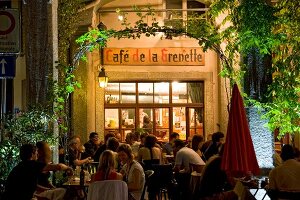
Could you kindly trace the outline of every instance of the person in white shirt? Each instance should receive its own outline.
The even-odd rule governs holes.
[[[193,149],[186,147],[183,141],[179,139],[176,139],[174,142],[175,151],[176,153],[175,160],[175,164],[174,171],[176,172],[187,173],[191,173],[192,171],[196,171],[200,174],[202,170],[205,164],[205,163],[201,158]]]
[[[201,158],[193,149],[186,147],[184,142],[179,139],[175,139],[174,143],[175,165],[173,170],[175,171],[175,176],[178,183],[178,193],[179,199],[191,199],[192,195],[190,185],[191,172],[195,171],[200,174],[205,165],[205,163]]]
[[[283,163],[270,171],[268,189],[271,191],[287,191],[300,192],[300,161],[299,163],[296,159],[295,161],[295,155],[294,150],[292,146],[288,144],[287,144],[282,147],[281,156]]]

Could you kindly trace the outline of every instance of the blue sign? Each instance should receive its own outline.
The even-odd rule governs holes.
[[[5,79],[14,78],[15,76],[16,60],[16,56],[0,56],[0,79]]]

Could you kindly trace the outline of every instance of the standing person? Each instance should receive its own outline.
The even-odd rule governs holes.
[[[170,139],[168,144],[167,142],[165,145],[164,144],[162,148],[164,153],[166,153],[168,155],[173,155],[173,145],[175,140],[178,139],[179,139],[179,134],[175,132],[174,132],[170,135]]]
[[[116,172],[114,167],[115,165],[114,156],[111,150],[106,150],[100,155],[99,165],[98,169],[96,173],[92,175],[91,180],[91,182],[107,180],[122,180],[123,178],[122,174]]]
[[[62,188],[56,188],[49,179],[51,175],[49,171],[42,171],[38,176],[38,183],[37,188],[35,194],[37,194],[39,198],[40,197],[47,198],[53,200],[63,200],[66,192],[66,189]],[[38,157],[37,161],[42,163],[49,164],[51,163],[52,153],[51,155],[51,150],[49,144],[43,141],[41,141],[36,143],[36,145],[38,153]],[[69,170],[72,171],[71,167]]]
[[[270,196],[272,199],[272,192],[275,191],[289,191],[300,192],[300,164],[295,158],[294,150],[292,146],[288,144],[287,144],[282,147],[282,148],[280,156],[281,156],[283,163],[280,165],[271,170],[269,174],[269,181],[268,188],[270,191]]]
[[[224,142],[224,134],[221,132],[216,132],[212,134],[212,140],[207,148],[202,147],[201,150],[206,161],[212,156],[218,154],[219,154],[220,150],[221,149]]]
[[[142,167],[138,162],[133,159],[133,154],[131,148],[128,144],[121,144],[118,148],[118,150],[117,150],[119,158],[123,164],[123,168],[122,168],[121,172],[124,178],[122,179],[127,183],[128,187],[128,190],[131,197],[136,200],[140,200],[142,193],[143,188],[145,181],[145,175]]]
[[[83,158],[90,157],[91,157],[95,160],[96,160],[95,155],[96,152],[100,145],[100,141],[99,138],[98,133],[94,132],[91,132],[89,136],[89,141],[84,144],[85,149],[85,153],[83,154]]]
[[[74,170],[77,167],[75,166],[80,166],[87,163],[91,163],[92,161],[91,157],[88,157],[84,159],[81,159],[81,155],[80,148],[82,147],[81,142],[79,136],[74,136],[70,139],[69,144],[69,165],[73,167]]]
[[[3,200],[31,200],[35,191],[37,187],[38,179],[39,174],[44,171],[63,170],[67,170],[71,168],[63,164],[48,164],[37,161],[37,150],[35,146],[31,144],[26,144],[21,146],[20,150],[20,154],[21,162],[17,166],[13,168],[8,177]]]

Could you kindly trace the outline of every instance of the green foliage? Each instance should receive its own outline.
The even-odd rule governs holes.
[[[219,54],[222,68],[220,75],[225,78],[229,78],[231,84],[236,83],[241,85],[245,73],[243,64],[239,59],[254,49],[258,49],[261,55],[273,55],[273,60],[272,73],[274,77],[266,95],[268,97],[267,104],[251,99],[244,94],[250,103],[266,111],[264,117],[269,120],[267,125],[271,131],[280,127],[280,137],[288,133],[295,133],[299,132],[300,107],[299,102],[299,82],[300,57],[299,50],[300,33],[299,2],[286,0],[280,1],[274,8],[262,0],[214,0],[207,14],[208,18],[204,20],[198,17],[193,17],[188,19],[187,27],[174,28],[166,26],[159,26],[151,9],[145,15],[136,8],[137,16],[141,18],[131,26],[126,16],[121,24],[126,28],[118,31],[112,30],[100,31],[95,29],[81,36],[77,41],[80,45],[79,51],[76,55],[74,61],[78,61],[87,52],[106,45],[108,38],[113,37],[120,39],[125,38],[138,39],[141,35],[150,36],[155,36],[158,32],[164,33],[167,40],[180,35],[185,35],[197,39],[205,52],[209,49],[213,50]],[[153,16],[153,21],[151,25],[144,22],[145,16]],[[217,23],[217,18],[222,14],[226,14],[223,20]],[[118,9],[118,13],[127,14]],[[224,48],[220,47],[224,44]]]
[[[0,143],[0,180],[5,180],[11,170],[19,161],[19,149],[23,144],[27,144],[29,143],[34,144],[39,141],[45,141],[52,145],[58,140],[53,135],[53,131],[52,129],[53,125],[56,121],[55,117],[51,113],[44,111],[40,108],[33,108],[26,112],[17,114],[17,116],[7,116],[3,122],[4,130],[6,134],[6,138]]]

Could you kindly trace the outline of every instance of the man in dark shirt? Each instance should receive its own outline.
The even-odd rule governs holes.
[[[100,141],[98,135],[99,134],[95,132],[91,132],[89,136],[89,141],[84,144],[85,150],[84,154],[83,155],[82,159],[87,157],[91,157],[95,160],[94,156],[100,145]]]
[[[10,200],[14,199],[19,200],[31,200],[35,191],[37,187],[37,182],[39,173],[43,171],[62,170],[66,170],[70,168],[63,164],[59,164],[55,165],[42,163],[37,161],[37,151],[35,146],[30,144],[26,144],[20,147],[20,154],[21,162],[15,167],[12,170],[8,176],[3,199],[6,200]]]

